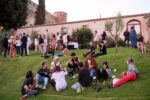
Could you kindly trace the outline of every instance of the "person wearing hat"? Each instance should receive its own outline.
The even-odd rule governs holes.
[[[128,66],[128,71],[127,72],[123,72],[122,74],[122,78],[117,81],[117,82],[112,85],[111,84],[107,84],[108,89],[109,88],[112,88],[117,87],[131,80],[134,81],[132,80],[136,80],[137,76],[138,76],[139,72],[136,67],[133,63],[134,62],[132,58],[128,58],[126,62]]]
[[[99,56],[106,55],[107,53],[106,49],[107,51],[107,49],[103,41],[101,41],[99,46],[98,44],[97,47],[99,49],[100,53],[97,53],[92,56],[95,58]]]
[[[51,67],[50,71],[52,74],[56,66],[61,66],[61,63],[59,61],[59,57],[55,56],[54,59],[54,60],[55,61],[51,62]]]
[[[74,70],[75,71],[77,72],[79,70],[78,65],[80,61],[80,60],[77,56],[76,58],[76,54],[74,53],[71,54],[71,59],[67,62],[67,66],[71,69],[71,73],[72,75]]]

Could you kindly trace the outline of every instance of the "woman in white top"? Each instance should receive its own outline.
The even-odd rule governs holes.
[[[21,39],[20,41],[19,36],[16,36],[16,40],[15,43],[17,52],[17,56],[21,55],[20,54],[21,43]]]
[[[55,58],[54,56],[54,60],[51,64],[51,67],[50,72],[52,73],[54,70],[56,66],[61,66],[59,60],[60,59],[56,56]]]
[[[64,33],[63,38],[63,44],[67,47],[68,42],[67,35],[68,34]]]
[[[35,44],[35,52],[39,51],[38,50],[39,40],[37,35],[34,42]]]
[[[47,39],[45,35],[45,33],[43,36],[44,42],[43,46],[44,54],[46,53],[47,47]]]
[[[67,86],[67,84],[65,78],[65,77],[68,73],[65,67],[65,70],[61,70],[60,66],[56,66],[53,74],[52,74],[50,82],[51,84],[56,90],[58,92],[62,90],[65,90]]]
[[[29,34],[27,34],[27,55],[29,55],[29,48],[31,44],[31,37],[30,39]]]

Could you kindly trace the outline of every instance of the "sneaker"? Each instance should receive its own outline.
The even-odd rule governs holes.
[[[113,85],[111,84],[107,84],[108,89],[109,88],[113,88]]]
[[[98,92],[103,88],[101,86],[97,86],[96,89],[97,93]]]
[[[71,80],[75,79],[76,77],[76,75],[73,75],[71,78]]]
[[[42,86],[44,87],[41,89],[46,90],[46,86]]]
[[[23,96],[20,97],[21,100],[25,99],[25,97]]]
[[[80,86],[77,90],[77,94],[81,93],[81,89]]]
[[[96,76],[94,76],[93,79],[94,81],[96,78]]]

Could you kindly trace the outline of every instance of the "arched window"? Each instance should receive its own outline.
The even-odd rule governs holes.
[[[141,34],[141,22],[138,20],[134,19],[129,21],[128,20],[127,27],[130,32],[130,30],[133,25],[135,29],[137,34]]]

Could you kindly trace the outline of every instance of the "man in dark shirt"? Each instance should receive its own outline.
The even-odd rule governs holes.
[[[126,30],[123,35],[124,35],[124,46],[126,46],[126,44],[129,48],[129,40],[130,42],[129,36],[130,38],[129,34],[130,34],[127,28]],[[127,41],[127,45],[126,43]]]
[[[96,47],[100,50],[100,53],[96,53],[95,55],[92,56],[95,58],[99,56],[106,55],[107,54],[106,47],[103,41],[102,41],[99,43],[101,44]]]
[[[8,39],[7,34],[5,34],[5,38],[3,40],[3,44],[4,52],[4,56],[5,58],[7,53],[8,47]]]
[[[39,43],[39,49],[40,53],[43,53],[44,52],[43,49],[44,40],[40,34]]]
[[[95,54],[95,47],[94,47],[92,42],[90,42],[90,44],[88,46],[88,52],[85,54],[82,55],[85,57],[89,54],[91,54],[91,55]]]
[[[77,82],[71,86],[72,89],[77,90],[78,93],[78,90],[81,90],[85,88],[86,87],[92,86],[91,85],[91,81],[90,72],[88,68],[84,67],[83,68],[83,64],[81,61],[78,65],[78,66],[80,70],[78,74],[78,82]]]
[[[42,63],[42,68],[41,68],[37,71],[36,80],[36,87],[40,86],[39,85],[39,82],[44,82],[43,90],[44,89],[45,90],[47,86],[49,77],[50,70],[47,68],[47,63],[45,62]]]
[[[27,45],[27,35],[26,37],[25,33],[23,33],[23,37],[21,39],[22,44],[21,47],[21,56],[23,56],[23,52],[25,49],[25,56],[27,56],[27,47],[26,49]]]

